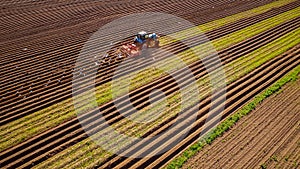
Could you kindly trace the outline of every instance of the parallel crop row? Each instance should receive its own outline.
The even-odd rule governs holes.
[[[219,119],[223,119],[230,115],[262,91],[300,64],[299,48],[300,0],[279,0],[266,5],[191,28],[186,29],[181,25],[170,29],[175,33],[161,37],[161,50],[154,51],[153,58],[146,58],[139,60],[130,59],[123,63],[121,72],[116,73],[116,68],[122,63],[117,63],[98,68],[90,58],[77,59],[76,57],[85,40],[82,35],[63,47],[54,41],[37,50],[20,51],[16,42],[22,42],[22,36],[32,39],[30,43],[43,40],[47,43],[57,36],[57,30],[41,39],[37,39],[34,31],[26,33],[27,27],[37,24],[38,20],[22,27],[22,23],[13,29],[21,29],[10,42],[4,42],[3,45],[13,44],[6,55],[15,57],[0,57],[1,76],[0,107],[0,165],[6,168],[26,168],[34,166],[38,168],[92,168],[96,166],[106,168],[133,168],[162,167],[180,153],[198,140],[198,136],[217,123]],[[233,8],[224,0],[217,3],[209,2],[217,8],[211,10],[210,19],[224,17],[226,13],[219,13],[213,10],[233,9],[240,11],[264,2],[253,2],[243,5],[238,1],[231,4],[240,5]],[[86,11],[92,12],[86,16],[77,17],[61,25],[61,29],[70,30],[73,25],[80,26],[77,22],[85,20],[87,25],[96,23],[88,21],[98,12],[93,6],[87,6]],[[155,5],[149,9],[156,10],[161,6],[175,13],[180,11],[179,2],[169,3],[153,1]],[[97,144],[92,139],[99,140],[101,144],[126,155],[132,154],[136,156],[147,155],[153,157],[137,158],[127,158],[115,155]],[[180,15],[194,17],[192,13],[204,2],[189,0],[184,7],[191,11]],[[94,79],[93,72],[98,71],[95,81],[95,103],[88,102],[90,85],[86,83]],[[138,138],[146,138],[139,141],[129,141],[120,137],[114,137],[107,124],[119,133]],[[94,39],[89,45],[91,56],[98,55],[102,48],[97,44],[98,40]],[[114,1],[106,8],[125,10],[119,6],[125,2]],[[211,75],[220,73],[224,73],[225,77],[215,79],[213,87],[211,81]],[[53,23],[49,28],[42,26],[34,30],[49,32],[57,24]],[[223,107],[225,105],[223,113],[210,119],[210,113],[218,113]],[[173,147],[162,154],[151,156],[169,146]],[[122,85],[127,83],[130,78],[129,93]],[[80,9],[86,4],[78,2],[73,4]],[[72,97],[72,85],[81,86],[73,91],[76,97]],[[79,68],[73,67],[76,61],[83,63]],[[12,17],[19,17],[19,15],[3,10]],[[203,38],[199,30],[203,31],[210,40]],[[102,39],[110,40],[114,35],[109,34]],[[87,28],[84,36],[88,36],[92,28]],[[79,120],[89,125],[83,129]],[[52,9],[60,13],[61,7],[57,6]],[[104,15],[114,17],[113,10]],[[1,34],[10,31],[4,26]],[[102,136],[113,137],[108,140],[102,140]],[[120,142],[125,148],[114,147]],[[16,4],[28,11],[26,5]],[[121,27],[119,33],[127,33]],[[152,121],[145,123],[138,123],[137,121]],[[195,82],[196,88],[189,85]],[[224,92],[226,92],[226,101],[224,102]],[[116,84],[121,86],[114,90]],[[47,7],[48,3],[40,4]],[[189,122],[195,117],[194,123]],[[93,3],[102,6],[100,2]],[[131,8],[132,13],[137,8]],[[178,57],[183,62],[179,64]],[[51,19],[56,20],[54,14]],[[149,20],[149,24],[156,24]],[[119,106],[114,105],[117,100]],[[212,94],[213,89],[218,91]],[[73,37],[71,33],[66,36]],[[191,72],[184,71],[188,68]],[[117,77],[112,81],[112,76]],[[131,66],[138,63],[138,66]],[[24,23],[28,22],[28,17]]]

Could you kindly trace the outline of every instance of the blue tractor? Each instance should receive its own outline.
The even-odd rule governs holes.
[[[159,36],[155,33],[148,33],[144,31],[142,31],[140,32],[136,35],[134,39],[134,43],[140,50],[144,48],[158,48],[159,46]]]

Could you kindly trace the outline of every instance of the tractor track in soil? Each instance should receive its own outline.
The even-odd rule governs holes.
[[[77,120],[73,120],[71,121],[70,121],[65,124],[67,128],[65,130],[61,130],[64,128],[56,127],[58,128],[51,130],[55,132],[52,133],[54,133],[58,131],[62,131],[66,132],[63,134],[67,134],[69,132],[74,131],[74,128],[75,127],[68,127],[70,126],[77,123]],[[87,137],[83,134],[79,132],[80,133],[76,133],[75,136],[79,136],[78,137],[74,139],[74,136],[73,139],[69,138],[63,141],[69,140],[70,141],[66,143],[62,142],[59,143],[64,143],[62,146],[66,146],[71,141],[77,140],[81,140],[77,138],[85,139],[83,138]],[[35,145],[31,142],[28,143],[30,144],[24,144],[22,143],[23,146],[17,146],[18,148],[15,147],[13,148],[15,152],[17,152],[23,148],[26,146],[24,145]],[[59,138],[60,134],[59,136],[52,135],[55,137],[48,140],[40,140],[43,141],[41,142],[46,141],[46,143],[49,143],[53,141],[58,138]],[[55,146],[50,146],[43,150],[46,150],[46,153],[48,150],[52,150]],[[43,139],[43,137],[39,137],[35,140],[37,141],[41,139]],[[7,151],[10,155],[13,152]],[[36,156],[40,155],[38,154],[40,153],[36,154],[34,155]],[[78,129],[80,128],[80,124],[77,128]],[[51,133],[46,133],[49,135],[51,135]],[[54,141],[52,145],[56,143]],[[1,157],[3,154],[4,153],[1,153]],[[22,152],[21,156],[24,155]],[[75,129],[76,131],[76,126]],[[15,158],[11,159],[12,160]],[[11,162],[10,159],[9,161]],[[76,132],[72,132],[74,133]],[[57,144],[59,145],[61,144]],[[27,154],[26,152],[25,154]],[[18,157],[17,155],[16,157]],[[15,148],[17,149],[14,149]]]
[[[67,98],[71,97],[71,93],[67,94],[68,91],[71,90],[71,85],[72,75],[67,79],[61,80],[61,83],[59,83],[53,79],[49,85],[50,90],[41,89],[41,87],[48,82],[42,81],[43,85],[39,85],[35,86],[31,89],[26,90],[25,92],[29,92],[31,90],[36,90],[31,94],[34,96],[30,96],[26,99],[20,100],[19,101],[9,100],[9,98],[6,98],[7,101],[3,102],[4,106],[2,105],[0,109],[4,111],[0,114],[5,114],[5,112],[10,112],[9,115],[14,114],[18,116],[18,117],[22,117],[22,114],[30,114],[30,112],[34,112],[41,109],[46,107],[54,103],[54,102],[61,101]],[[238,29],[237,24],[231,24],[228,26],[226,25],[214,31],[208,32],[207,35],[209,38],[214,39],[220,37],[219,33],[223,35],[235,31]],[[105,71],[111,69],[111,74],[105,76],[104,80],[99,80],[101,81],[96,83],[99,85],[109,81],[112,75],[114,70],[110,67],[100,71],[103,73],[100,76],[109,72]],[[179,45],[174,44],[166,47],[167,49],[172,50],[176,49],[175,53],[187,49]],[[241,27],[242,28],[254,23],[249,22],[250,19],[255,23],[262,19],[250,18],[242,21],[240,22],[244,23],[248,23]],[[263,18],[274,15],[280,11],[276,10],[274,11],[270,11],[259,16]],[[12,90],[17,94],[10,96],[17,100],[21,98],[15,96],[21,94],[23,98],[23,96],[21,92],[16,93],[16,87],[15,90],[9,88],[10,92]],[[281,8],[284,11],[295,7],[294,6],[293,3],[288,5]],[[36,83],[35,82],[29,81],[28,84]],[[5,116],[0,119],[6,119],[7,116],[3,115]],[[28,110],[28,108],[33,108],[33,110]],[[45,77],[40,79],[46,79]],[[30,105],[31,102],[34,105]],[[191,42],[193,39],[191,37]],[[13,107],[10,105],[13,104]],[[41,91],[40,93],[37,91]],[[7,103],[11,102],[11,104]]]
[[[282,93],[272,96],[263,102],[258,108],[242,119],[229,131],[215,141],[209,146],[204,148],[195,156],[188,161],[183,168],[191,167],[192,168],[208,168],[212,167],[233,168],[258,168],[264,164],[269,168],[281,167],[279,168],[291,167],[294,160],[298,162],[297,153],[299,158],[299,146],[298,142],[300,141],[299,118],[296,113],[300,111],[299,101],[300,96],[299,87],[300,82],[299,80],[293,84],[289,84],[285,86]],[[289,156],[288,160],[284,159]]]

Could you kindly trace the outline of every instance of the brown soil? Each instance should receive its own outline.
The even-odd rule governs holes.
[[[1,115],[5,114],[5,123],[9,122],[8,117],[17,116],[13,120],[32,113],[54,104],[60,101],[71,97],[71,85],[73,74],[73,67],[79,52],[83,45],[93,33],[103,25],[114,19],[132,12],[139,12],[142,7],[149,6],[144,3],[133,2],[129,5],[126,0],[121,3],[129,9],[115,10],[111,10],[119,7],[116,3],[120,3],[122,2],[91,3],[83,1],[74,4],[38,3],[32,3],[29,7],[25,2],[14,5],[17,11],[13,11],[12,4],[8,3],[3,4],[3,11],[0,12],[0,16],[3,20],[3,29],[0,29],[1,38],[0,47],[4,51],[0,57],[1,64],[0,65],[1,73],[0,107]],[[165,12],[176,15],[178,10],[185,11],[177,15],[187,19],[196,24],[203,23],[220,18],[265,4],[271,2],[271,0],[266,0],[259,2],[249,2],[239,1],[229,2],[225,1],[209,4],[206,7],[198,4],[198,1],[192,0],[190,4],[186,1],[175,1],[170,3],[151,1],[155,6],[144,9],[147,11],[156,11]],[[64,15],[60,18],[54,19],[50,16],[65,12],[69,10],[72,14],[68,15]],[[270,17],[276,13],[281,11],[271,11],[264,17]],[[36,16],[32,18],[31,11],[35,11]],[[246,24],[253,24],[254,21],[247,21]],[[212,9],[209,5],[216,6]],[[47,9],[47,13],[42,11]],[[192,16],[197,14],[197,18]],[[217,33],[220,36],[224,34]],[[14,25],[19,22],[18,26]],[[242,24],[238,24],[240,28]],[[19,10],[23,12],[16,12]]]
[[[286,85],[281,93],[274,95],[267,99],[254,111],[247,116],[243,118],[229,131],[217,139],[209,146],[207,146],[185,164],[183,168],[261,168],[265,167],[270,168],[295,168],[299,167],[300,159],[300,118],[299,114],[300,110],[300,79],[297,82],[293,82]]]
[[[27,65],[36,66],[40,66],[35,70],[42,72],[38,75],[44,79],[50,78],[51,72],[45,71],[48,69],[44,67],[44,60],[49,67],[51,65],[55,67],[56,62],[62,63],[64,60],[71,66],[69,72],[70,74],[74,59],[76,56],[81,44],[86,40],[85,38],[99,26],[98,21],[102,24],[110,19],[103,18],[90,21],[89,17],[83,17],[85,22],[81,22],[82,21],[79,16],[74,22],[66,22],[65,25],[56,25],[56,22],[49,25],[53,27],[41,26],[33,30],[37,32],[27,32],[27,27],[22,27],[20,24],[20,32],[13,37],[8,37],[9,40],[2,43],[3,46],[10,46],[7,44],[12,44],[16,45],[10,48],[13,50],[8,50],[8,56],[15,55],[17,56],[10,59],[5,58],[1,58],[3,64],[0,68],[8,71],[5,73],[12,73],[9,75],[14,75],[15,80],[21,81],[22,80],[29,82],[28,84],[24,83],[28,87],[34,84],[36,88],[41,87],[41,89],[32,92],[37,92],[36,95],[29,96],[20,101],[15,102],[14,97],[8,100],[9,95],[16,91],[18,88],[15,81],[12,82],[11,88],[3,90],[2,94],[8,103],[18,104],[12,113],[12,109],[8,109],[5,104],[0,106],[3,110],[2,115],[6,121],[9,117],[14,120],[36,111],[40,108],[50,106],[45,103],[52,99],[54,103],[58,102],[57,98],[62,100],[66,98],[66,94],[70,88],[69,81],[65,80],[64,83],[56,84],[55,79],[52,84],[47,86],[52,89],[42,88],[43,84],[41,83],[37,84],[37,80],[35,79],[36,73],[27,78],[23,78],[21,72],[18,68],[10,70],[4,67],[8,65],[14,67],[14,61],[20,59],[25,62],[22,68],[29,70],[33,69]],[[86,137],[81,129],[76,119],[69,121],[38,136],[20,144],[0,154],[2,160],[6,163],[2,166],[9,165],[13,167],[17,167],[21,165],[28,167],[26,161],[28,164],[32,161],[36,164],[46,159],[47,152],[56,153],[67,147],[72,146],[76,142],[80,141]],[[257,17],[254,17],[249,20],[244,20],[237,24],[238,23],[231,24],[227,29],[225,26],[217,30],[211,32],[212,36],[219,35],[226,30],[234,31],[236,27],[230,27],[245,24],[244,26],[248,24],[253,24],[252,20],[267,18],[275,14],[276,13],[270,12]],[[68,34],[62,37],[72,37],[70,41],[65,41],[66,45],[61,47],[59,45],[59,41],[55,41],[59,34],[56,32],[50,36],[45,35],[52,31],[64,30],[63,32],[68,32]],[[250,52],[260,45],[254,43],[250,43],[250,41],[246,41],[241,43],[239,47],[230,48],[231,50],[235,49],[237,53],[238,50]],[[271,34],[273,34],[272,38],[280,35],[279,32],[283,34],[285,32],[276,31],[272,29],[264,36],[260,35],[255,38],[262,40],[266,39],[271,40]],[[56,52],[65,47],[67,50],[66,46],[70,47],[67,51],[71,52],[65,57],[59,58],[51,54],[50,49],[54,51],[53,53],[58,53]],[[42,46],[40,50],[32,48],[28,48],[28,54],[19,51],[18,48],[27,44],[35,44],[36,47]],[[78,29],[67,30],[73,25],[80,26],[84,25],[85,29],[88,33],[77,33]],[[62,93],[48,93],[50,99],[42,98],[42,96],[46,96],[43,92],[56,92],[57,89],[69,89]],[[29,60],[28,62],[22,59],[24,59],[32,55],[34,55],[42,60],[36,62]],[[56,42],[53,44],[50,43],[46,45],[42,42],[44,37],[46,41],[48,38]],[[228,62],[239,56],[239,55],[230,58],[224,56],[222,62]],[[287,32],[295,26],[290,23],[285,23],[290,29],[281,29]],[[243,5],[234,10],[230,10],[235,12],[247,9]],[[290,62],[294,64],[293,61],[300,56],[295,56],[295,58],[289,57]],[[210,19],[215,19],[221,17],[221,14],[219,15],[213,15]],[[194,23],[201,23],[207,21],[203,19],[196,22],[194,18]],[[212,13],[218,13],[221,11],[215,11],[210,9],[206,9]],[[191,12],[182,14],[183,16],[192,16]],[[32,100],[36,96],[41,96],[38,101]],[[267,80],[275,77],[270,75],[265,77]],[[112,18],[117,17],[117,14],[109,14]],[[247,44],[251,44],[247,48],[241,47]],[[232,14],[223,12],[222,16]],[[135,97],[138,98],[142,98],[142,94]],[[61,139],[57,139],[61,135],[65,135]],[[55,74],[52,75],[56,78],[60,76]],[[248,6],[253,5],[253,7],[258,4],[253,3]],[[195,67],[195,70],[200,70],[200,67]],[[105,107],[111,111],[112,111],[109,106]],[[87,6],[84,5],[79,5],[83,8]],[[232,6],[233,5],[228,5],[228,10]],[[24,104],[28,105],[24,110]],[[267,0],[263,3],[269,2],[271,0]],[[77,21],[80,21],[80,24],[76,24]],[[39,52],[46,52],[43,55]],[[285,6],[283,10],[288,10]],[[9,11],[4,11],[12,15]],[[93,25],[88,29],[88,25]],[[17,41],[22,45],[17,45]],[[35,38],[41,36],[41,39]],[[259,44],[264,45],[261,41]],[[47,48],[47,52],[43,49]],[[44,105],[39,107],[36,105]],[[62,38],[63,42],[66,39]],[[74,35],[76,38],[72,39]],[[255,40],[252,38],[248,40]],[[7,159],[3,160],[5,156]],[[194,9],[197,11],[200,9]],[[169,13],[175,13],[174,11]],[[266,44],[269,41],[265,41]],[[32,43],[34,42],[40,42],[38,43]],[[68,52],[62,52],[65,54]],[[269,66],[273,66],[271,63]],[[225,60],[227,58],[230,60]]]

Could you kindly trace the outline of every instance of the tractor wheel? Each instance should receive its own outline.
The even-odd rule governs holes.
[[[155,46],[153,47],[158,48],[159,48],[159,41],[157,39],[155,42]]]
[[[142,43],[141,50],[144,50],[148,48],[149,46],[149,44],[145,43],[143,45]]]
[[[151,40],[148,42],[148,47],[151,48],[158,48],[159,46],[159,41],[157,40],[153,40],[155,39]]]
[[[150,48],[154,47],[155,43],[154,40],[149,40],[147,44],[149,48]]]

